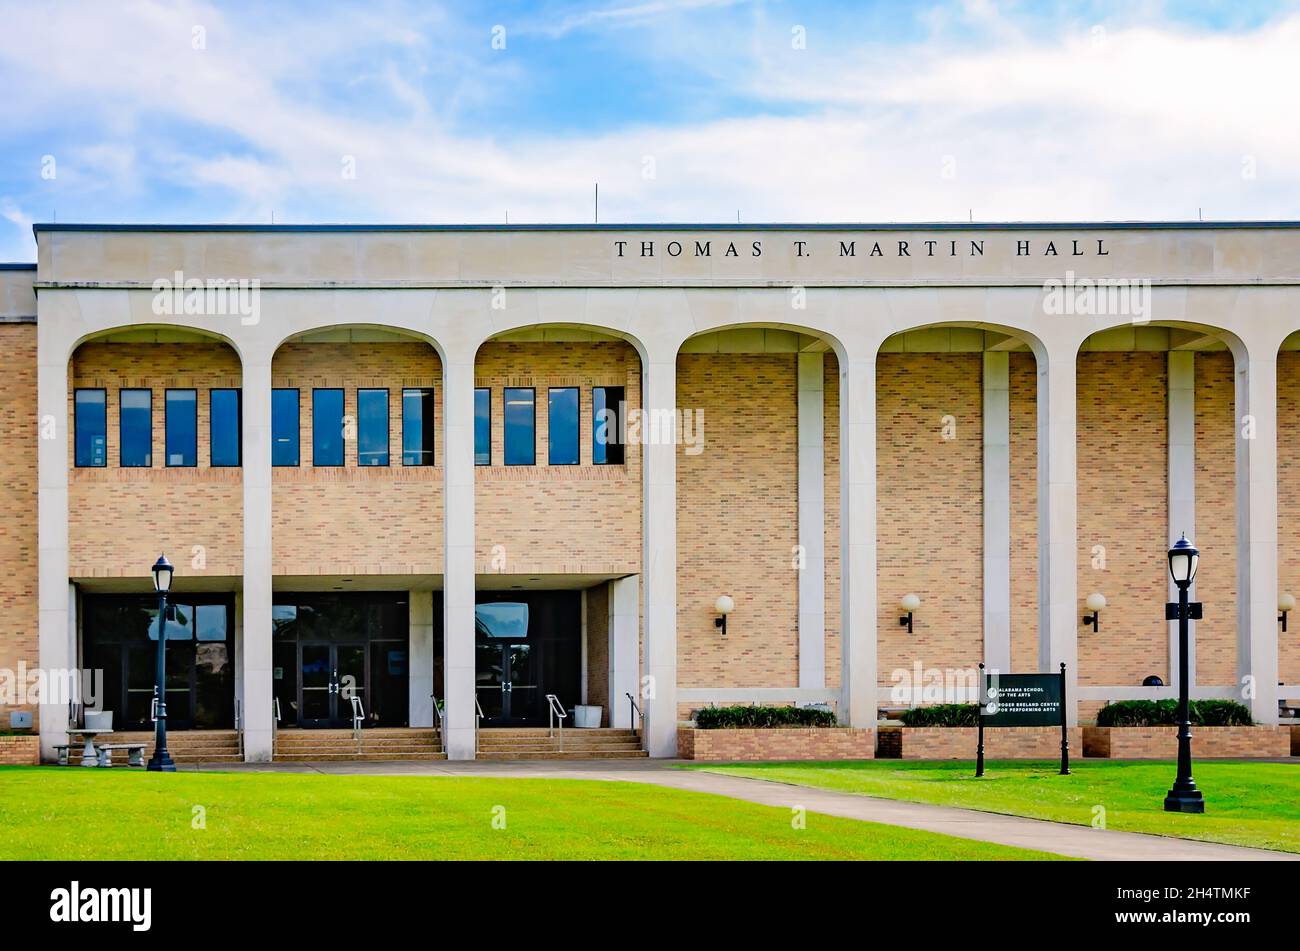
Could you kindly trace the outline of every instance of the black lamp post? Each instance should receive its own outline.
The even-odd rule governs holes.
[[[174,568],[164,555],[160,555],[152,570],[155,589],[159,594],[155,700],[155,718],[156,726],[155,749],[147,765],[147,771],[175,771],[175,765],[168,753],[166,742],[165,661],[165,628],[167,605],[167,597],[172,579]]]
[[[1189,712],[1189,629],[1188,620],[1202,618],[1202,606],[1200,602],[1189,603],[1189,588],[1196,574],[1200,553],[1183,535],[1168,552],[1169,572],[1178,589],[1179,601],[1166,604],[1166,619],[1179,621],[1179,684],[1177,777],[1164,802],[1165,811],[1189,813],[1204,813],[1204,801],[1201,793],[1196,787],[1191,770],[1191,728]]]

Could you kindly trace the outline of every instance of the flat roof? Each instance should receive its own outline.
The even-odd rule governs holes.
[[[38,268],[36,263],[12,262],[0,262],[0,271],[7,271],[30,270],[34,271]]]
[[[1300,224],[1297,220],[1221,221],[1091,221],[1027,222],[736,223],[658,223],[446,224],[146,224],[34,223],[32,232],[144,232],[173,233],[196,232],[304,233],[321,232],[563,232],[692,231],[696,232],[823,231],[1027,231],[1072,230],[1161,230],[1298,229]]]

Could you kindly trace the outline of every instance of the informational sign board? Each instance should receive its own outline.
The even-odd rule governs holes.
[[[980,688],[976,777],[984,775],[984,731],[986,727],[1061,727],[1061,775],[1069,775],[1069,756],[1067,722],[1065,714],[1066,692],[1065,664],[1061,663],[1059,673],[1004,674],[986,671],[984,665],[980,663]]]

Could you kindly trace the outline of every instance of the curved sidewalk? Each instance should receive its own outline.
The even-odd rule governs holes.
[[[1122,861],[1300,861],[1300,854],[1255,849],[1139,833],[1124,832],[941,806],[876,798],[855,794],[672,767],[672,761],[586,761],[533,761],[382,763],[307,763],[234,766],[239,771],[315,772],[327,774],[425,775],[597,780],[646,783],[718,795],[781,808],[803,807],[811,812],[892,825],[1087,859]],[[233,767],[222,765],[206,769],[225,771]]]

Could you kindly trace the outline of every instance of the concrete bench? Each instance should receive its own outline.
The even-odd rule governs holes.
[[[97,748],[99,755],[99,767],[112,767],[112,751],[117,750],[128,750],[128,766],[144,767],[143,755],[146,743],[126,743],[124,744],[100,744]]]
[[[69,755],[68,757],[69,744],[61,744],[54,747],[57,755],[57,761],[58,765],[63,766],[69,765]]]

